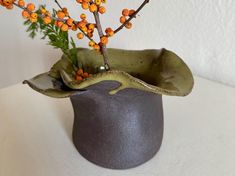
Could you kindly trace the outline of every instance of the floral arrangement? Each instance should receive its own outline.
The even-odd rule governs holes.
[[[108,43],[110,37],[111,37],[125,27],[125,28],[130,29],[132,25],[131,21],[144,6],[150,0],[145,0],[142,4],[137,10],[129,9],[123,9],[120,19],[121,26],[114,30],[110,27],[105,29],[105,34],[103,33],[102,26],[100,22],[100,14],[104,14],[106,12],[106,8],[103,6],[106,2],[106,0],[76,0],[77,3],[81,5],[81,8],[88,11],[93,14],[95,19],[95,23],[89,22],[87,20],[87,14],[82,13],[77,21],[70,16],[67,8],[61,6],[59,2],[56,0],[55,1],[59,8],[59,10],[53,9],[53,12],[49,12],[44,5],[41,5],[38,10],[33,3],[26,4],[24,0],[0,0],[0,4],[8,9],[11,9],[15,6],[20,8],[23,10],[22,13],[23,18],[26,19],[25,25],[29,25],[28,32],[30,32],[30,35],[33,39],[38,31],[42,32],[44,35],[43,39],[48,37],[50,41],[49,44],[56,47],[61,49],[66,54],[70,54],[68,53],[69,45],[69,39],[67,31],[71,30],[76,31],[80,30],[77,34],[78,39],[88,38],[89,42],[89,46],[96,50],[102,54],[104,59],[104,64],[107,70],[109,69],[109,65],[107,51],[106,46]],[[95,29],[97,31],[101,41],[96,42],[93,37]],[[72,37],[70,43],[73,48],[77,48]],[[55,38],[59,36],[59,39]],[[85,78],[87,75],[85,73]]]
[[[37,9],[33,3],[27,3],[23,0],[0,0],[0,5],[7,9],[11,9],[17,7],[22,9],[22,15],[25,20],[24,25],[28,26],[27,31],[33,39],[39,31],[43,35],[42,39],[48,39],[48,44],[53,46],[62,50],[64,54],[61,60],[56,63],[49,72],[38,76],[30,80],[24,82],[29,84],[34,89],[46,95],[54,97],[68,97],[75,91],[83,89],[91,85],[107,80],[117,81],[121,83],[119,87],[109,93],[116,93],[120,90],[127,88],[135,88],[160,94],[185,96],[191,91],[193,84],[193,80],[191,72],[184,62],[175,54],[165,49],[159,50],[153,50],[133,51],[113,49],[107,49],[110,38],[115,35],[124,28],[129,29],[133,27],[131,22],[150,0],[144,0],[137,9],[123,9],[121,13],[120,24],[116,29],[109,27],[103,29],[99,15],[105,14],[106,10],[105,4],[107,0],[75,0],[81,7],[91,13],[94,17],[94,22],[88,21],[85,13],[80,14],[80,19],[75,19],[71,17],[68,9],[64,7],[56,0],[53,1],[58,5],[58,10],[53,9],[51,13],[44,5],[40,5]],[[88,45],[94,50],[85,49],[77,47],[73,38],[69,36],[69,29],[77,33],[77,39],[87,38],[89,41]],[[94,36],[96,31],[99,37],[99,41],[95,41]],[[40,85],[48,84],[48,80],[51,83],[49,87],[44,87]]]
[[[45,6],[41,5],[37,10],[33,3],[27,3],[23,0],[0,0],[0,4],[10,10],[15,6],[22,9],[22,15],[26,20],[24,23],[27,27],[30,37],[34,38],[39,31],[43,34],[43,39],[48,39],[48,44],[60,49],[64,52],[60,60],[56,62],[48,72],[39,75],[29,80],[23,81],[33,89],[45,95],[56,98],[70,98],[74,111],[73,140],[75,146],[81,155],[91,162],[103,167],[113,169],[125,169],[135,167],[147,161],[154,156],[161,146],[163,135],[163,112],[162,95],[181,96],[186,96],[192,91],[194,79],[190,70],[181,58],[174,53],[166,49],[131,50],[115,49],[107,48],[110,38],[115,35],[124,28],[130,29],[132,26],[131,20],[134,19],[144,6],[151,1],[143,0],[142,4],[136,10],[132,9],[123,9],[121,13],[120,22],[120,26],[115,29],[108,26],[104,31],[101,23],[100,16],[106,12],[105,4],[107,0],[75,0],[84,9],[88,11],[94,16],[95,22],[90,22],[84,13],[80,14],[80,19],[75,19],[71,17],[68,9],[64,7],[56,0],[53,1],[58,5],[59,10],[53,9],[51,13]],[[77,48],[75,41],[68,33],[69,30],[76,31],[78,40],[85,38],[89,40],[88,46],[92,48]],[[95,41],[95,31],[97,32],[99,40]]]

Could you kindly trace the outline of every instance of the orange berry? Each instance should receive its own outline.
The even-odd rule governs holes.
[[[22,13],[23,18],[28,19],[30,16],[29,12],[26,10],[25,9]]]
[[[66,13],[67,11],[68,13],[68,9],[64,7],[63,9],[62,7],[62,12]]]
[[[38,18],[38,14],[36,13],[31,13],[30,17],[31,15],[31,18],[37,19]]]
[[[68,18],[70,19],[67,19],[66,23],[70,26],[72,26],[74,21],[72,18]]]
[[[10,9],[11,7],[12,5],[13,7],[13,0],[2,0],[1,2],[0,0],[0,4],[1,4],[7,8]]]
[[[93,37],[93,33],[87,33],[87,36],[91,38]]]
[[[89,76],[90,75],[86,72],[85,73],[84,72],[82,76],[84,77],[82,78],[88,78]]]
[[[82,77],[77,75],[76,78],[77,81],[81,82],[83,79]]]
[[[75,0],[79,3],[82,3],[84,1],[82,0]]]
[[[96,44],[95,43],[94,41],[90,41],[89,44],[90,47],[92,47]]]
[[[132,9],[132,10],[129,11],[129,16],[133,15],[136,11]]]
[[[35,5],[33,3],[29,3],[28,5],[27,3],[27,10],[30,11],[34,11],[35,9]]]
[[[105,31],[108,37],[109,36],[110,37],[114,35],[114,32],[111,28],[107,28]]]
[[[84,20],[86,19],[86,14],[82,13],[80,16],[81,19]]]
[[[124,26],[128,29],[132,28],[132,24],[133,23],[129,22]]]
[[[123,9],[122,14],[124,16],[129,16],[129,10],[127,9]]]
[[[61,11],[58,11],[57,13],[57,17],[61,19],[63,19],[65,17],[65,13]]]
[[[83,69],[79,69],[77,72],[77,75],[81,76],[83,73]]]
[[[69,16],[69,14],[67,8],[62,8],[62,12],[66,15],[64,16]]]
[[[77,38],[79,39],[83,39],[84,38],[84,34],[80,32],[77,34]]]
[[[25,2],[23,0],[19,0],[18,3],[18,4],[20,7],[24,7],[25,6]]]
[[[76,31],[77,30],[77,26],[75,25],[73,25],[72,28],[73,31]]]
[[[82,21],[80,22],[76,25],[80,28],[86,27],[86,23]]]
[[[126,22],[126,17],[125,16],[121,16],[120,19],[120,23],[122,23],[122,24]]]
[[[81,21],[84,23],[87,24],[89,22],[85,19]]]
[[[95,50],[100,51],[100,46],[97,44],[96,43],[93,47]]]
[[[97,11],[97,9],[98,9],[96,4],[91,4],[89,7],[90,12],[92,12],[92,13]]]
[[[9,5],[8,5],[5,7],[9,10],[13,9],[14,5],[13,7],[13,4]]]
[[[93,30],[94,30],[95,26],[95,25],[91,23],[88,25],[88,29]]]
[[[37,22],[37,18],[30,18],[30,21],[33,23]]]
[[[61,30],[65,32],[68,31],[69,28],[67,24],[63,24],[61,27]]]
[[[89,3],[87,2],[83,2],[82,4],[82,8],[86,10],[89,9]]]
[[[100,6],[98,10],[100,14],[104,14],[106,12],[106,8],[104,6]]]
[[[56,21],[56,26],[57,26],[61,28],[64,23],[61,21]]]
[[[108,44],[108,37],[107,36],[103,36],[103,38],[102,36],[100,40],[101,44],[105,45]]]
[[[53,21],[52,20],[49,16],[45,17],[44,16],[43,20],[45,24],[49,24]]]
[[[87,30],[88,30],[86,26],[85,26],[81,28],[80,28],[83,32],[87,32]]]
[[[95,0],[95,2],[94,0],[95,4],[99,6],[102,2],[101,0]]]

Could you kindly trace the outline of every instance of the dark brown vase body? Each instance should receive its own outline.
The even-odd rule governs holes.
[[[114,95],[107,94],[112,89],[120,84],[116,82],[107,81],[92,86],[83,92],[72,96],[71,99],[75,114],[73,132],[73,140],[76,147],[81,155],[91,162],[103,167],[113,169],[126,169],[135,167],[144,163],[152,158],[157,152],[161,146],[163,135],[163,119],[162,96],[155,94],[135,89],[126,89],[121,91]]]

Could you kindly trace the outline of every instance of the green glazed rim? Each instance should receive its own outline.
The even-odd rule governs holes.
[[[120,83],[119,87],[115,88],[108,93],[115,94],[122,90],[129,88],[138,89],[158,94],[174,96],[186,96],[191,92],[194,84],[193,76],[190,70],[183,60],[171,51],[165,49],[157,50],[144,50],[138,51],[132,50],[112,49],[108,49],[109,61],[111,67],[110,71],[101,72],[97,72],[103,63],[102,56],[93,50],[82,48],[78,48],[76,51],[76,61],[79,68],[83,68],[85,71],[94,74],[80,83],[75,80],[75,69],[71,60],[65,55],[53,66],[49,72],[41,74],[29,80],[23,81],[35,90],[43,94],[51,97],[60,98],[70,97],[72,95],[78,93],[78,91],[85,91],[88,87],[103,81],[116,81]]]

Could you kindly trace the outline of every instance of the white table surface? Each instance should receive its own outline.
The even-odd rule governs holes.
[[[159,152],[152,160],[141,166],[133,169],[121,171],[117,171],[101,168],[87,161],[79,155],[72,143],[71,138],[73,118],[73,112],[69,99],[53,99],[42,95],[34,91],[27,86],[21,84],[0,90],[0,176],[235,176],[235,89],[200,78],[196,78],[194,92],[189,96],[184,98],[174,97],[164,97],[165,125],[165,130],[163,143]]]

